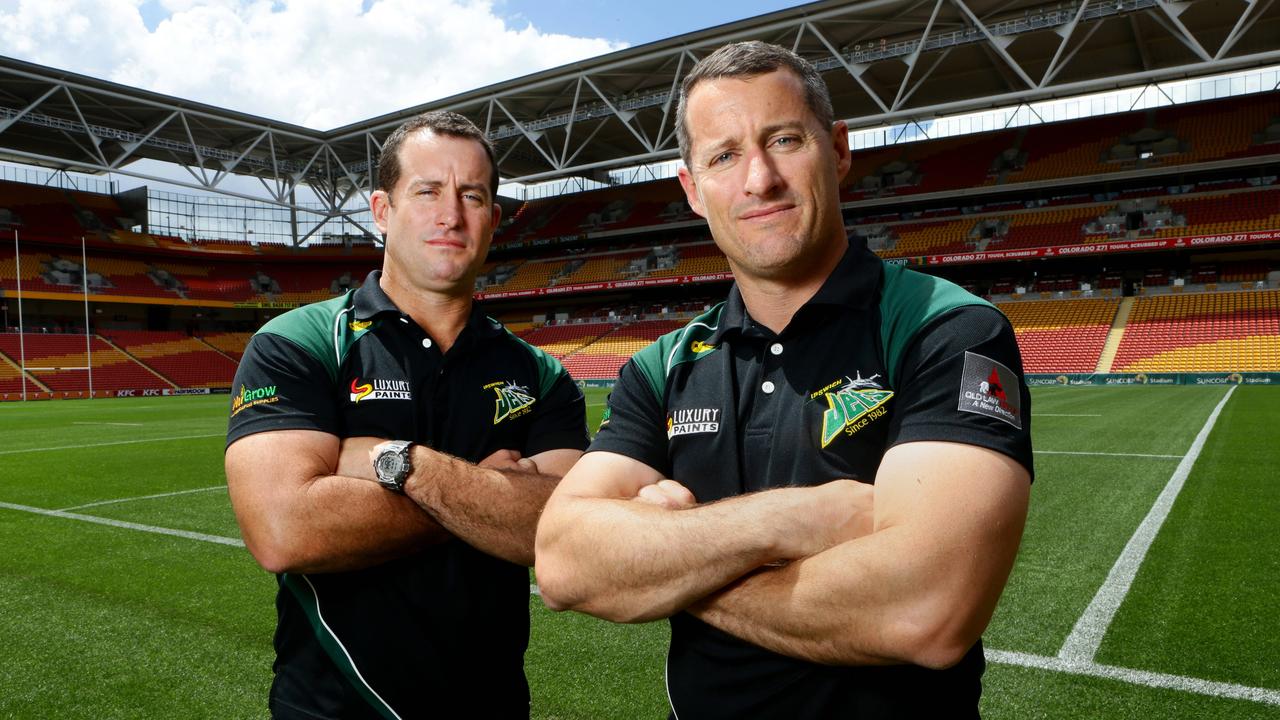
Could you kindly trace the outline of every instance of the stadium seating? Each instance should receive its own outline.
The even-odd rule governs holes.
[[[233,360],[237,362],[242,358],[247,345],[253,333],[249,332],[228,332],[222,333],[207,334],[200,338],[201,340]]]
[[[1066,372],[1093,372],[1097,365],[1118,307],[1118,301],[1100,298],[1009,302],[997,305],[1008,316],[1014,328],[1026,372],[1035,373]]]
[[[556,357],[562,359],[617,327],[613,323],[603,322],[543,326],[528,332],[523,336],[526,341],[541,348]]]
[[[17,333],[2,333],[0,337],[0,350],[15,363],[19,362],[20,352],[24,352],[29,373],[53,391],[80,391],[88,389],[90,380],[88,371],[80,369],[46,370],[29,368],[81,368],[91,365],[93,390],[138,389],[157,389],[171,386],[138,362],[97,336],[91,336],[88,355],[84,334],[26,334],[21,340]]]
[[[567,371],[574,377],[580,379],[588,378],[615,379],[621,367],[634,353],[647,346],[662,335],[682,327],[686,322],[678,320],[650,320],[619,326],[589,343],[569,353],[562,360]]]
[[[106,330],[100,334],[174,383],[182,387],[230,387],[236,367],[236,362],[199,340],[179,332]]]
[[[1113,369],[1120,372],[1253,371],[1280,371],[1280,289],[1189,294],[1172,294],[1141,298],[1136,302],[1113,364]]]

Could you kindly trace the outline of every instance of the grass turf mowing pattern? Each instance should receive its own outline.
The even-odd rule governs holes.
[[[600,718],[665,718],[668,712],[664,675],[665,656],[669,637],[669,627],[666,621],[635,625],[615,624],[577,613],[555,613],[547,609],[536,595],[530,598],[531,636],[526,659],[526,671],[531,690],[532,717],[542,720],[592,720]]]
[[[119,717],[264,717],[270,671],[275,583],[242,549],[0,509],[0,713],[0,717],[114,718]],[[1119,616],[1098,660],[1106,663],[1244,684],[1274,685],[1276,623],[1267,600],[1277,593],[1272,522],[1276,493],[1268,484],[1270,429],[1280,422],[1280,404],[1273,388],[1240,388],[1233,396]],[[3,451],[48,447],[70,449],[0,454],[0,501],[52,508],[220,485],[227,399],[220,398],[146,398],[0,405]],[[1026,539],[1008,590],[985,641],[990,648],[1053,655],[1176,465],[1178,459],[1040,455]],[[662,677],[668,630],[665,622],[622,627],[571,613],[554,614],[530,597],[532,634],[526,662],[536,719],[663,717],[667,708]],[[1035,443],[1039,449],[1182,455],[1225,389],[1220,387],[1033,389]],[[1279,717],[1275,707],[991,663],[982,707],[986,718]],[[232,537],[238,534],[223,490],[87,507],[77,513]],[[1146,639],[1156,616],[1137,610],[1148,592],[1152,608],[1205,613],[1164,619],[1165,629]],[[1174,582],[1154,586],[1166,556],[1191,558]],[[586,389],[590,429],[596,429],[608,390]],[[1223,622],[1205,609],[1223,598],[1213,588],[1231,588],[1233,617]],[[1251,458],[1260,468],[1251,481],[1226,466],[1232,456]],[[209,438],[87,447],[96,443],[203,434]],[[1254,518],[1233,536],[1215,523],[1231,515]],[[1224,480],[1200,480],[1200,473],[1212,466],[1240,488],[1227,493]],[[1165,547],[1196,526],[1206,524],[1199,536]],[[1218,442],[1225,429],[1244,448]],[[1236,559],[1242,536],[1255,543]]]
[[[1227,405],[1146,560],[1099,653],[1100,662],[1280,690],[1280,614],[1276,614],[1276,586],[1280,573],[1280,526],[1276,522],[1280,508],[1280,485],[1276,481],[1280,460],[1280,446],[1275,442],[1280,396],[1273,388],[1240,386]]]

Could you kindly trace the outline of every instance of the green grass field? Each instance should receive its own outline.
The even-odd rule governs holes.
[[[1012,579],[985,639],[989,663],[982,710],[986,718],[1280,718],[1280,522],[1279,446],[1280,394],[1268,387],[1237,387],[1210,424],[1227,387],[1052,387],[1033,392],[1037,476],[1026,535]],[[223,483],[222,452],[228,396],[1,404],[0,416],[0,718],[262,718],[270,679],[275,583],[242,549]],[[550,613],[531,595],[533,629],[527,660],[535,718],[665,718],[663,671],[667,625],[615,626],[579,615]],[[593,428],[602,409],[604,390],[588,395]]]

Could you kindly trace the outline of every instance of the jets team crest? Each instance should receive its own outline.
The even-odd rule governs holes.
[[[526,386],[519,385],[512,381],[499,381],[484,385],[485,389],[492,390],[496,393],[494,426],[509,418],[519,417],[528,413],[536,401],[535,397],[530,394]]]
[[[888,410],[883,406],[894,396],[893,392],[882,388],[878,381],[879,373],[863,379],[857,371],[854,378],[845,377],[834,381],[811,395],[812,400],[824,395],[829,407],[824,413],[821,434],[821,447],[825,448],[841,434],[853,435],[873,421],[887,414]]]

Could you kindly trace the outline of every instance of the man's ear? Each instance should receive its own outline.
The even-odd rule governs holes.
[[[678,169],[678,178],[686,196],[687,202],[695,213],[702,217],[706,218],[705,206],[703,203],[697,188],[697,184],[691,173],[686,167],[683,166]]]
[[[373,192],[370,197],[370,208],[374,223],[378,228],[381,233],[385,236],[387,232],[387,214],[391,207],[391,199],[389,194],[385,190],[379,189]]]
[[[849,141],[847,124],[843,121],[838,121],[833,124],[832,133],[833,148],[837,158],[837,179],[843,181],[851,167],[851,152],[849,146]]]

